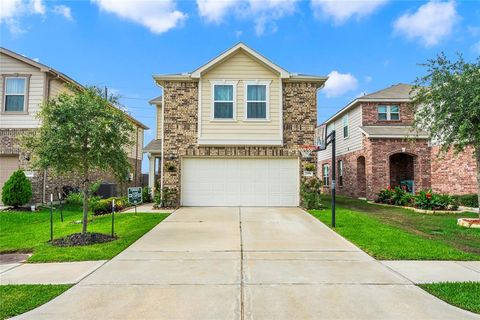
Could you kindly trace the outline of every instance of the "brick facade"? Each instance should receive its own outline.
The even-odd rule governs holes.
[[[56,194],[65,186],[79,187],[81,184],[79,177],[71,176],[58,176],[49,171],[45,171],[32,170],[28,160],[28,156],[20,147],[18,143],[18,137],[32,129],[0,129],[0,156],[18,156],[19,162],[19,168],[29,173],[29,180],[31,181],[33,194],[31,203],[41,203],[49,200],[49,194],[53,192],[55,200],[57,198]],[[112,174],[105,172],[95,172],[91,178],[92,182],[100,180],[106,182],[117,183],[117,193],[120,195],[126,195],[126,191],[129,186],[141,185],[141,164],[142,160],[137,160],[130,157],[128,160],[131,165],[133,173],[135,166],[135,162],[137,162],[137,185],[134,181],[123,183],[119,183]]]
[[[431,189],[435,192],[455,195],[462,194],[477,193],[477,184],[475,176],[476,169],[473,148],[469,147],[462,153],[456,155],[451,151],[441,158],[437,157],[439,147],[431,147],[427,140],[410,141],[401,139],[370,139],[364,137],[362,150],[357,151],[337,156],[337,161],[343,161],[343,186],[338,185],[339,177],[337,168],[337,194],[353,197],[366,197],[373,200],[379,191],[387,187],[399,185],[401,180],[410,180],[413,175],[415,190]],[[322,165],[326,163],[331,166],[331,160],[319,162],[318,177],[322,177]],[[363,168],[361,156],[366,160]],[[328,188],[324,188],[325,192],[329,192]]]
[[[180,205],[181,183],[181,161],[183,157],[206,157],[210,156],[225,157],[298,157],[298,146],[304,144],[313,144],[317,113],[316,94],[319,84],[306,82],[298,83],[283,83],[283,146],[197,146],[198,130],[198,82],[165,81],[163,87],[165,108],[164,109],[164,165],[164,187],[173,188],[177,190],[175,202]],[[302,158],[299,175],[301,174],[304,165],[309,162],[316,164],[315,158],[306,160]],[[166,164],[173,164],[176,170],[169,172],[166,168]]]
[[[462,194],[477,193],[476,169],[476,162],[474,156],[474,147],[467,147],[463,152],[456,155],[453,150],[442,156],[439,156],[439,146],[431,147],[431,167],[432,171],[431,180],[432,190],[435,192],[453,194]]]
[[[382,126],[397,125],[401,125],[403,126],[412,124],[414,119],[414,111],[409,103],[389,103],[367,102],[363,102],[362,105],[362,125],[367,126],[377,125]],[[399,106],[399,114],[400,120],[395,120],[383,121],[378,119],[378,109],[377,111],[379,105],[395,105]]]

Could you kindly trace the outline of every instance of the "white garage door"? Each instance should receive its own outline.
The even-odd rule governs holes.
[[[292,158],[258,159],[204,158],[184,158],[182,166],[182,205],[189,206],[299,206],[299,168],[298,159]]]
[[[0,205],[1,203],[1,191],[5,182],[6,182],[13,172],[17,170],[19,167],[19,162],[18,155],[14,156],[0,156]]]

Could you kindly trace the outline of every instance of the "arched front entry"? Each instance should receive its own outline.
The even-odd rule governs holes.
[[[409,192],[414,192],[414,183],[415,161],[415,156],[405,153],[397,153],[390,155],[389,159],[390,177],[390,185],[392,188],[398,186],[405,186]]]
[[[366,198],[366,170],[365,157],[361,156],[357,158],[357,196],[360,197]]]

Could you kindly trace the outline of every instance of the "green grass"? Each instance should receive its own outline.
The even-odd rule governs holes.
[[[50,217],[48,209],[43,209],[39,212],[32,213],[26,212],[0,212],[0,252],[34,252],[27,262],[51,262],[97,260],[110,259],[119,253],[168,216],[168,214],[162,213],[121,213],[115,215],[115,232],[118,237],[115,241],[87,246],[67,247],[56,247],[49,244],[50,236]],[[54,238],[59,238],[74,233],[81,232],[82,225],[73,223],[82,219],[80,208],[70,206],[64,209],[64,222],[61,222],[59,210],[54,212]],[[111,215],[91,217],[92,221],[88,223],[88,231],[111,234]]]
[[[335,231],[343,236],[377,259],[396,260],[480,260],[480,229],[474,229],[462,228],[456,225],[456,219],[460,216],[455,214],[441,215],[426,215],[400,208],[388,207],[370,204],[365,201],[342,197],[338,197]],[[331,218],[330,207],[323,210],[310,210],[311,214],[326,224],[331,226]],[[460,217],[476,217],[474,213],[461,213]]]
[[[0,285],[0,319],[3,319],[11,317],[24,313],[37,307],[49,301],[62,293],[71,287],[71,285]]]
[[[448,303],[463,309],[480,314],[480,282],[470,282],[450,283],[447,282],[443,283],[423,284],[419,286],[431,294]]]

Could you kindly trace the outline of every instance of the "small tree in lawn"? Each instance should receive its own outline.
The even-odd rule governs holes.
[[[416,79],[415,84],[412,90],[416,112],[415,126],[427,130],[432,141],[439,144],[441,153],[445,153],[452,148],[456,153],[461,152],[468,146],[473,146],[476,160],[478,191],[478,196],[480,201],[480,56],[473,62],[468,64],[459,53],[457,61],[450,61],[443,53],[421,65],[426,68],[426,75]]]
[[[32,196],[32,187],[31,183],[25,175],[22,170],[18,170],[13,173],[5,183],[2,189],[2,201],[5,205],[12,206],[15,208],[27,204],[31,200]]]
[[[108,99],[103,98],[101,90],[95,87],[81,88],[70,87],[73,93],[63,93],[44,103],[38,115],[41,124],[40,128],[33,133],[24,137],[23,144],[32,154],[33,165],[38,168],[53,170],[56,174],[72,176],[80,178],[83,195],[83,221],[82,234],[87,233],[88,207],[90,194],[89,190],[94,181],[90,180],[95,171],[110,171],[121,181],[126,181],[130,167],[126,150],[133,143],[132,138],[133,127],[124,112],[112,106],[117,102],[113,96]]]

